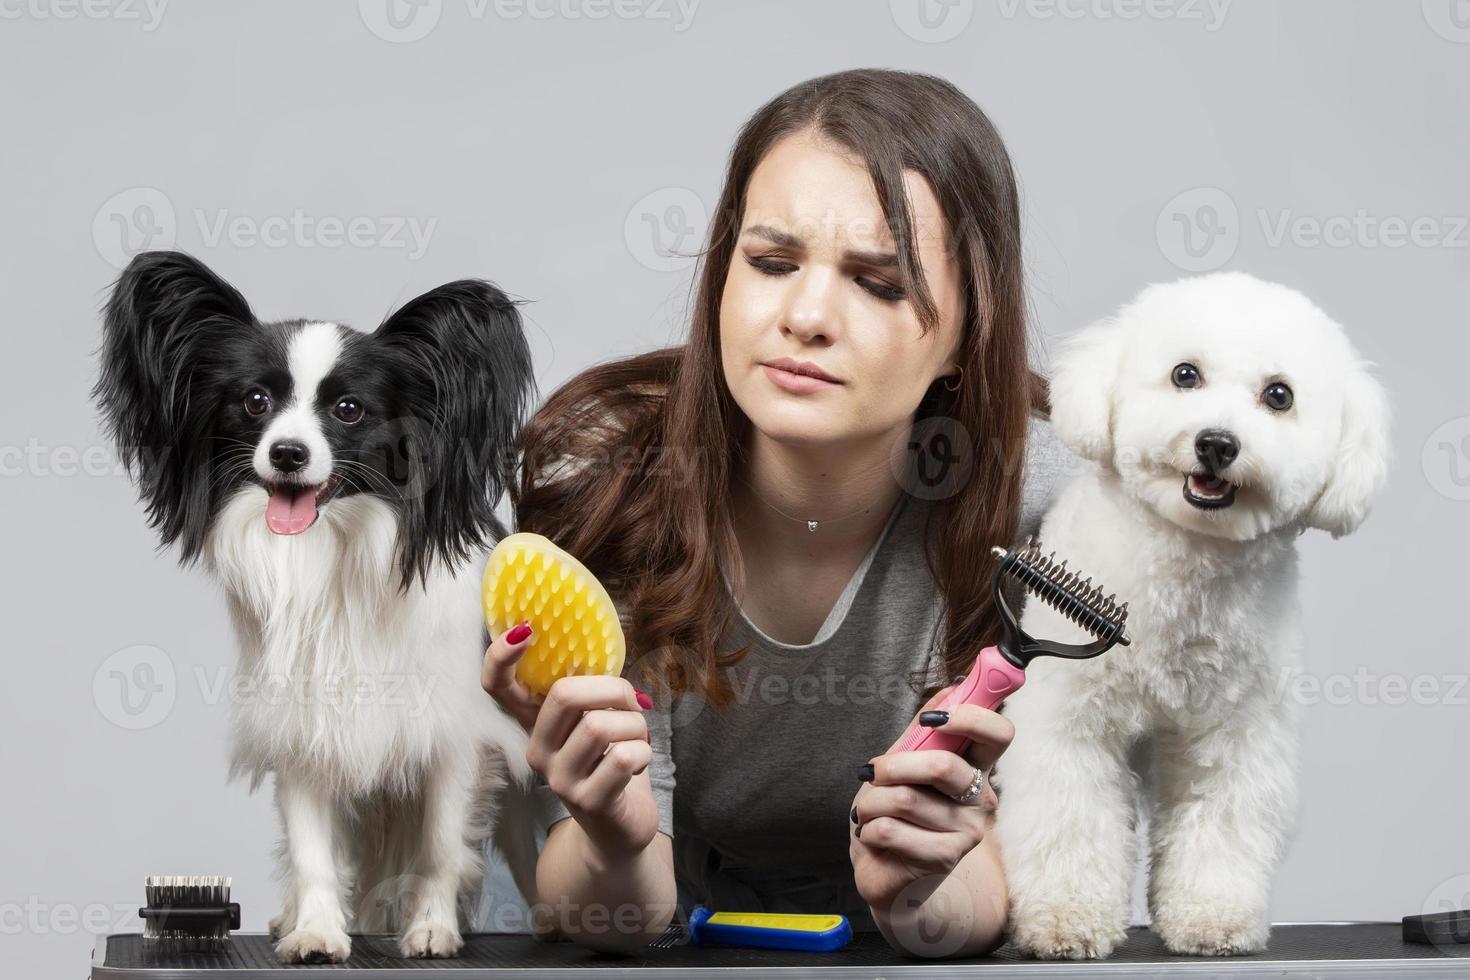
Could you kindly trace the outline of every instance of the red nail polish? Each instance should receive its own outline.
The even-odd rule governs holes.
[[[506,635],[506,639],[507,643],[512,645],[520,643],[529,637],[533,633],[528,621],[524,621],[512,629]]]
[[[645,710],[651,709],[653,705],[651,697],[640,689],[635,688],[635,693],[637,701],[641,708]]]

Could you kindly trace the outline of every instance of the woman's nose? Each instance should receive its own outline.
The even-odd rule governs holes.
[[[837,329],[834,291],[835,277],[826,271],[813,268],[795,282],[783,315],[783,331],[803,342],[833,341]]]

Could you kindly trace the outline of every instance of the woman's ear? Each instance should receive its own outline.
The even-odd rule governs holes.
[[[1390,440],[1391,411],[1385,389],[1369,372],[1367,363],[1359,361],[1339,378],[1342,388],[1342,426],[1334,467],[1320,495],[1308,512],[1306,524],[1329,532],[1336,538],[1353,532],[1367,516],[1373,499],[1386,483],[1391,453]]]
[[[1095,322],[1063,340],[1056,357],[1050,379],[1051,420],[1054,431],[1060,440],[1080,456],[1096,461],[1105,461],[1112,456],[1112,421],[1114,397],[1121,357],[1122,328],[1115,319],[1109,318]]]

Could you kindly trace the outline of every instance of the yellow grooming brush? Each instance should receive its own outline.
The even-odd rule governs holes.
[[[491,552],[483,579],[482,604],[488,628],[496,635],[527,619],[533,631],[531,642],[516,666],[516,677],[532,691],[544,697],[558,678],[577,675],[621,676],[625,655],[625,641],[614,604],[602,584],[578,560],[542,535],[521,531],[504,537]]]

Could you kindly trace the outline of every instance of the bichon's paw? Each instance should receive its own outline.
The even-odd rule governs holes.
[[[1153,914],[1151,929],[1171,952],[1181,955],[1226,956],[1256,953],[1266,949],[1269,938],[1270,927],[1267,914],[1230,903],[1194,900],[1165,902]]]
[[[294,929],[294,915],[284,911],[268,921],[268,932],[271,940],[278,940]]]
[[[286,964],[310,964],[339,963],[346,960],[350,952],[350,938],[341,929],[304,927],[293,929],[277,942],[275,948],[279,959]]]
[[[1109,956],[1117,944],[1127,938],[1126,914],[1100,914],[1098,909],[1091,905],[1029,905],[1025,910],[1013,909],[1011,923],[1011,939],[1023,953],[1042,959],[1101,959]]]
[[[456,956],[464,944],[456,924],[450,923],[424,921],[415,924],[399,938],[399,947],[403,956],[410,958],[448,958]]]

